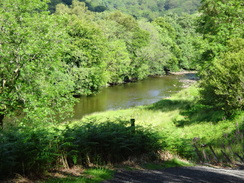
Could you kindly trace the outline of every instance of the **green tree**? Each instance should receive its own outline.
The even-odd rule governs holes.
[[[147,60],[147,63],[149,71],[149,75],[160,75],[165,74],[164,66],[166,66],[170,59],[172,54],[171,53],[169,49],[167,49],[167,47],[162,44],[161,39],[163,39],[162,36],[158,30],[157,27],[152,24],[153,23],[143,21],[139,21],[139,26],[140,24],[141,29],[146,30],[150,35],[150,40],[148,45],[142,48],[138,54],[137,55]]]
[[[0,117],[0,123],[5,116],[14,116],[24,113],[23,121],[28,122],[34,122],[39,123],[52,122],[56,120],[57,116],[64,117],[72,110],[73,100],[70,93],[73,89],[73,83],[66,71],[66,66],[62,60],[63,56],[62,54],[66,44],[66,32],[60,27],[61,21],[58,17],[48,15],[47,6],[47,1],[31,0],[24,1],[20,0],[13,1],[7,0],[2,0],[0,3],[0,57],[1,60],[0,65]]]
[[[176,34],[175,41],[181,51],[179,56],[178,58],[179,64],[179,68],[188,69],[194,69],[198,68],[201,62],[202,57],[201,56],[204,51],[205,51],[207,42],[203,39],[203,35],[197,32],[196,31],[196,21],[197,19],[195,15],[183,14],[180,16],[174,14],[170,14],[172,15],[165,16],[167,22],[171,24],[171,25],[175,30]]]
[[[167,14],[172,13],[180,15],[185,14],[183,13],[193,14],[197,12],[198,8],[200,5],[201,0],[166,0],[164,8],[165,8],[166,15]]]
[[[91,3],[93,7],[97,7],[101,6],[105,8],[109,11],[113,11],[118,10],[124,13],[131,15],[136,18],[138,19],[145,18],[150,21],[152,21],[158,17],[165,15],[169,13],[175,13],[180,15],[183,13],[188,13],[192,14],[196,13],[199,6],[200,6],[200,1],[202,0],[118,0],[114,1],[108,0],[86,0],[86,2],[93,2]]]
[[[128,77],[129,79],[129,74],[131,61],[126,46],[125,42],[121,40],[114,40],[116,41],[111,41],[109,42],[107,58],[107,65],[108,79],[108,83],[111,84],[120,84],[125,82]]]
[[[234,39],[229,42],[228,47],[228,51],[220,56],[220,57],[213,60],[211,67],[206,70],[202,71],[203,78],[200,83],[200,85],[203,89],[201,91],[202,99],[204,104],[210,105],[215,107],[215,108],[224,110],[228,115],[232,114],[235,110],[244,110],[244,56],[243,58],[244,52],[244,39],[238,39]]]
[[[106,14],[101,16],[97,22],[101,30],[103,30],[104,35],[106,38],[108,42],[107,46],[106,59],[106,72],[108,80],[108,84],[118,84],[123,83],[129,79],[130,77],[130,69],[131,61],[130,54],[127,48],[126,39],[127,41],[131,39],[131,34],[126,29],[123,25],[119,24],[115,21],[108,18]]]
[[[199,32],[203,33],[205,38],[209,41],[210,45],[208,50],[204,53],[205,60],[210,60],[219,55],[221,52],[226,50],[226,46],[227,42],[231,39],[241,37],[239,38],[244,38],[244,8],[242,0],[231,0],[227,1],[221,0],[203,0],[200,10],[201,14],[199,18]]]
[[[218,0],[215,1],[211,0],[202,0],[201,15],[199,18],[199,31],[204,34],[205,39],[209,41],[209,48],[204,52],[203,56],[204,60],[209,61],[203,64],[201,71],[202,82],[201,80],[203,102],[216,108],[224,110],[228,116],[236,110],[243,110],[243,75],[244,71],[243,64],[243,45],[244,31],[243,33],[244,25],[244,10],[243,1],[239,0],[232,0],[228,1]]]
[[[48,8],[51,13],[54,13],[56,9],[56,5],[62,3],[62,0],[51,0],[48,4],[49,7]]]
[[[98,91],[100,87],[106,84],[106,79],[105,69],[106,65],[105,58],[105,54],[107,51],[106,38],[104,37],[102,32],[99,28],[95,23],[90,20],[94,17],[92,12],[89,11],[85,5],[85,3],[74,0],[71,6],[61,4],[57,6],[56,11],[56,15],[62,15],[66,17],[66,21],[63,25],[69,35],[69,44],[67,44],[67,55],[66,62],[69,66],[69,73],[72,77],[75,84],[74,93],[76,95],[89,95],[94,93]]]
[[[137,55],[140,53],[141,49],[148,45],[149,43],[149,34],[147,31],[143,30],[140,28],[138,23],[135,18],[129,15],[124,14],[118,11],[117,11],[110,13],[107,18],[112,21],[116,22],[120,30],[115,31],[117,39],[123,39],[126,44],[127,50],[129,53],[131,61],[130,66],[130,73],[128,78],[129,80],[134,79],[136,80],[145,78],[149,73],[148,72],[147,60]]]
[[[179,47],[176,42],[176,31],[174,27],[168,22],[167,23],[167,19],[163,17],[159,17],[153,21],[153,24],[157,27],[159,32],[161,35],[161,43],[169,52],[170,53],[168,62],[166,63],[165,68],[170,70],[174,70],[174,71],[179,69],[179,60],[181,53],[181,51]]]
[[[94,16],[94,13],[90,11],[84,2],[81,2],[77,0],[72,0],[72,3],[69,5],[63,4],[59,4],[56,6],[56,10],[55,13],[61,15],[59,14],[64,15],[64,14],[72,16],[74,15],[78,17],[79,19],[86,20],[93,20]]]

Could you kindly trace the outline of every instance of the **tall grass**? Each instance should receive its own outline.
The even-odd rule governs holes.
[[[143,156],[149,159],[154,159],[158,158],[158,153],[163,147],[160,138],[154,129],[137,126],[132,128],[129,121],[118,120],[116,123],[108,121],[102,123],[92,120],[80,123],[82,124],[60,125],[59,127],[51,126],[47,128],[14,128],[0,132],[1,139],[0,142],[0,178],[17,174],[30,176],[43,174],[47,171],[61,166],[67,168],[69,168],[75,165],[80,165],[87,167],[90,165],[104,165],[110,163],[116,163],[121,162],[130,158]]]
[[[224,111],[214,109],[210,106],[202,105],[199,101],[199,90],[196,86],[192,86],[174,95],[170,98],[164,99],[148,106],[141,106],[129,109],[115,111],[111,111],[90,115],[83,119],[83,121],[91,119],[102,122],[105,118],[115,122],[117,118],[129,119],[132,118],[136,118],[136,124],[144,126],[150,126],[158,130],[161,137],[164,141],[164,150],[170,151],[172,153],[193,161],[200,161],[194,146],[194,139],[198,139],[197,144],[200,148],[202,154],[203,149],[208,154],[212,154],[209,145],[213,148],[216,154],[219,158],[219,162],[225,162],[227,161],[221,150],[225,152],[232,162],[238,161],[242,160],[236,154],[240,155],[242,159],[244,157],[243,146],[244,148],[243,137],[244,112],[240,111],[236,114],[229,118],[226,117]],[[201,146],[208,147],[204,149],[199,146]]]
[[[160,138],[151,128],[147,128],[139,126],[136,127],[136,129],[130,126],[130,121],[120,121],[114,122],[108,122],[98,123],[95,121],[91,121],[84,123],[81,125],[75,125],[72,130],[68,129],[64,132],[66,146],[64,146],[64,151],[68,153],[67,155],[69,164],[81,164],[87,167],[90,163],[97,164],[101,164],[114,163],[121,162],[127,160],[131,157],[138,157],[142,155],[146,155],[150,158],[157,158],[157,152],[163,148]]]
[[[198,87],[192,86],[171,97],[147,106],[141,106],[123,110],[102,112],[86,116],[82,120],[63,124],[57,127],[51,126],[44,128],[13,128],[0,131],[0,178],[13,175],[16,173],[23,175],[33,175],[47,172],[51,169],[58,167],[71,167],[75,165],[81,165],[85,167],[92,165],[103,165],[121,162],[135,157],[139,158],[142,157],[148,160],[154,160],[160,157],[158,153],[163,151],[168,152],[195,162],[200,162],[220,163],[242,161],[244,156],[244,141],[243,137],[244,131],[244,112],[242,111],[228,119],[224,115],[224,111],[217,111],[210,107],[199,104]],[[130,123],[130,119],[135,119],[135,130]]]

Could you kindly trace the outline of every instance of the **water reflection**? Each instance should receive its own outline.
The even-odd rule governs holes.
[[[151,104],[171,95],[173,93],[177,92],[182,89],[182,83],[180,80],[187,76],[181,75],[169,75],[171,76],[157,77],[150,77],[144,80],[133,83],[105,88],[98,94],[93,96],[83,97],[80,98],[80,102],[74,107],[74,119],[81,119],[85,114],[89,114],[95,112],[110,110],[114,110],[123,108],[127,108],[135,106]]]

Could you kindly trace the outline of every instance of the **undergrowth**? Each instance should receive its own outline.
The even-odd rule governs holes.
[[[225,115],[224,111],[214,109],[208,106],[203,105],[199,102],[198,87],[192,86],[171,97],[147,106],[141,106],[123,110],[102,112],[90,115],[85,117],[79,121],[68,122],[57,126],[51,126],[43,128],[15,128],[13,127],[0,131],[0,178],[12,177],[15,173],[22,175],[30,176],[38,174],[44,174],[50,170],[60,167],[69,168],[73,166],[80,165],[87,167],[91,165],[104,165],[118,163],[132,159],[133,157],[146,159],[148,162],[160,159],[160,153],[167,152],[185,159],[195,162],[219,164],[233,163],[243,161],[244,157],[244,112],[240,111],[229,118]],[[131,120],[135,120],[135,127],[131,125]]]
[[[84,171],[79,175],[73,176],[75,175],[66,175],[63,177],[57,177],[51,178],[45,181],[40,181],[40,183],[44,182],[47,183],[84,183],[99,183],[104,180],[107,180],[112,178],[114,173],[113,171],[105,168],[89,168]]]
[[[128,119],[132,118],[136,119],[136,124],[144,126],[150,126],[153,128],[158,130],[159,134],[164,141],[164,150],[169,151],[174,154],[195,162],[205,162],[217,164],[232,163],[243,161],[244,157],[244,143],[243,139],[244,129],[244,111],[238,111],[230,117],[226,115],[223,110],[217,110],[210,106],[202,105],[199,101],[199,90],[197,86],[192,86],[174,95],[170,98],[164,99],[148,106],[141,106],[129,109],[115,111],[111,111],[90,115],[83,119],[83,121],[90,119],[102,122],[105,118],[115,122],[117,118],[124,119]],[[201,156],[199,156],[198,151],[200,151]]]
[[[3,178],[17,174],[28,176],[34,176],[43,174],[52,169],[60,167],[69,168],[76,165],[81,165],[84,167],[89,167],[89,165],[105,165],[111,163],[118,163],[133,157],[138,157],[142,156],[148,158],[148,160],[153,160],[158,158],[158,152],[163,149],[162,141],[157,132],[149,127],[147,128],[139,126],[134,127],[130,125],[130,121],[119,120],[115,123],[109,121],[101,123],[97,123],[96,121],[91,120],[84,123],[68,125],[70,124],[61,125],[58,127],[52,126],[44,128],[13,128],[1,131],[0,134],[1,138],[0,143],[0,177]]]

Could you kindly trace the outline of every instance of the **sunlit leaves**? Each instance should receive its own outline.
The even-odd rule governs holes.
[[[110,41],[109,45],[108,45],[107,64],[108,79],[108,83],[113,84],[118,84],[122,83],[126,80],[127,76],[128,78],[130,77],[129,73],[130,69],[131,60],[128,53],[125,42],[124,42],[121,40],[116,40],[114,41]]]
[[[204,37],[209,41],[209,49],[202,55],[205,60],[212,61],[205,64],[202,69],[202,80],[201,84],[203,88],[202,93],[203,100],[204,102],[217,108],[223,109],[227,114],[231,114],[235,110],[243,110],[243,82],[244,65],[243,54],[244,23],[244,10],[243,1],[239,0],[232,0],[228,1],[218,0],[215,1],[209,0],[202,1],[201,14],[199,21],[200,22],[199,29],[200,32],[204,33]]]
[[[203,0],[201,8],[201,15],[199,19],[199,32],[203,33],[206,39],[209,40],[211,46],[207,55],[211,59],[218,55],[222,51],[226,51],[226,44],[228,40],[239,37],[244,38],[244,8],[242,0],[232,0],[228,1],[218,0],[212,1],[214,0]],[[204,59],[210,59],[206,58]]]
[[[65,66],[62,62],[63,51],[65,50],[66,36],[64,29],[60,27],[60,21],[57,17],[51,16],[45,11],[46,5],[46,1],[22,1],[20,0],[14,1],[14,7],[12,2],[6,0],[2,2],[0,19],[5,21],[1,21],[0,26],[3,31],[0,32],[1,72],[0,74],[1,78],[1,106],[0,110],[3,111],[3,115],[16,115],[16,112],[23,112],[26,114],[24,119],[30,123],[39,121],[48,122],[55,120],[57,114],[67,113],[72,105],[72,99],[68,97],[73,86],[72,81],[69,80],[69,76],[65,74]],[[61,105],[60,104],[70,99],[70,104]]]
[[[219,58],[214,60],[211,67],[209,69],[202,72],[202,76],[204,76],[201,82],[203,89],[201,93],[203,98],[203,102],[211,105],[217,108],[223,109],[227,114],[231,113],[235,110],[243,110],[244,106],[244,59],[243,61],[244,50],[243,49],[244,43],[243,39],[233,39],[229,44],[229,49],[231,50],[225,53]]]
[[[148,71],[150,75],[162,75],[164,72],[164,68],[171,57],[171,54],[169,50],[163,45],[161,41],[162,37],[159,32],[156,26],[148,22],[140,21],[139,24],[141,28],[142,29],[148,31],[149,35],[149,44],[141,49],[141,50],[137,52],[137,56],[139,56],[147,60],[148,70],[150,71]]]

